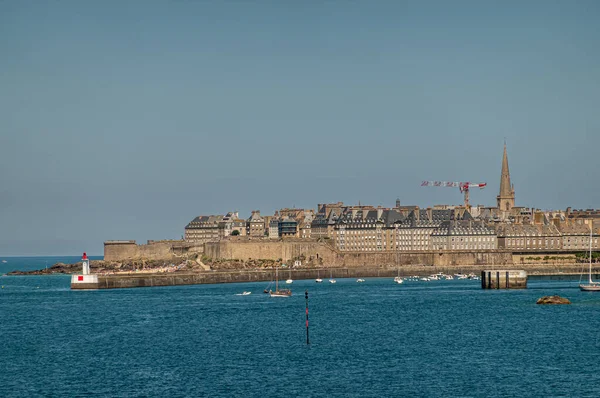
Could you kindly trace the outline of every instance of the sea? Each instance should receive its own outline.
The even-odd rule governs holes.
[[[402,284],[393,284],[393,278],[367,278],[363,284],[351,279],[338,279],[336,284],[294,281],[292,298],[271,298],[262,292],[267,283],[218,284],[88,291],[70,291],[68,275],[0,276],[0,397],[65,397],[78,396],[121,397],[475,397],[600,397],[600,294],[578,291],[576,281],[531,281],[527,290],[482,290],[477,280],[406,281]],[[538,297],[555,294],[571,299],[572,305],[535,305]],[[6,262],[38,267],[51,259],[11,259]],[[308,292],[309,341],[307,345],[305,292]]]

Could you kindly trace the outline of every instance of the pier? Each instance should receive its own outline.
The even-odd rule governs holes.
[[[481,270],[481,285],[482,289],[527,289],[527,272],[523,270]]]

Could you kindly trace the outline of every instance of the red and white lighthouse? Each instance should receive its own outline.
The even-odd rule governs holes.
[[[82,258],[82,262],[83,266],[82,273],[84,275],[89,275],[90,273],[90,266],[88,257],[86,253],[87,252],[84,252]]]
[[[85,251],[82,256],[82,273],[78,274],[72,275],[71,282],[71,289],[98,289],[98,275],[90,273],[90,261]]]

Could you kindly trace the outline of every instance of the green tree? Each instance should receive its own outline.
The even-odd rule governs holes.
[[[240,231],[239,230],[236,230],[232,231],[231,235],[234,236],[238,236],[240,235]]]

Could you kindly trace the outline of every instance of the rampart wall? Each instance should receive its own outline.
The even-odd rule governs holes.
[[[180,257],[190,252],[203,252],[203,246],[181,241],[150,241],[146,244],[139,245],[133,240],[129,241],[108,241],[104,242],[104,260],[109,261],[144,260],[156,260],[171,259]]]
[[[354,267],[408,265],[439,266],[472,265],[513,265],[512,253],[498,250],[491,251],[453,252],[427,251],[406,253],[392,252],[340,252],[325,244],[314,241],[302,242],[285,240],[276,242],[262,241],[224,241],[205,244],[205,255],[210,258],[217,259],[237,259],[241,260],[258,259],[282,260],[288,262],[298,259],[317,265],[323,265],[333,267]]]

